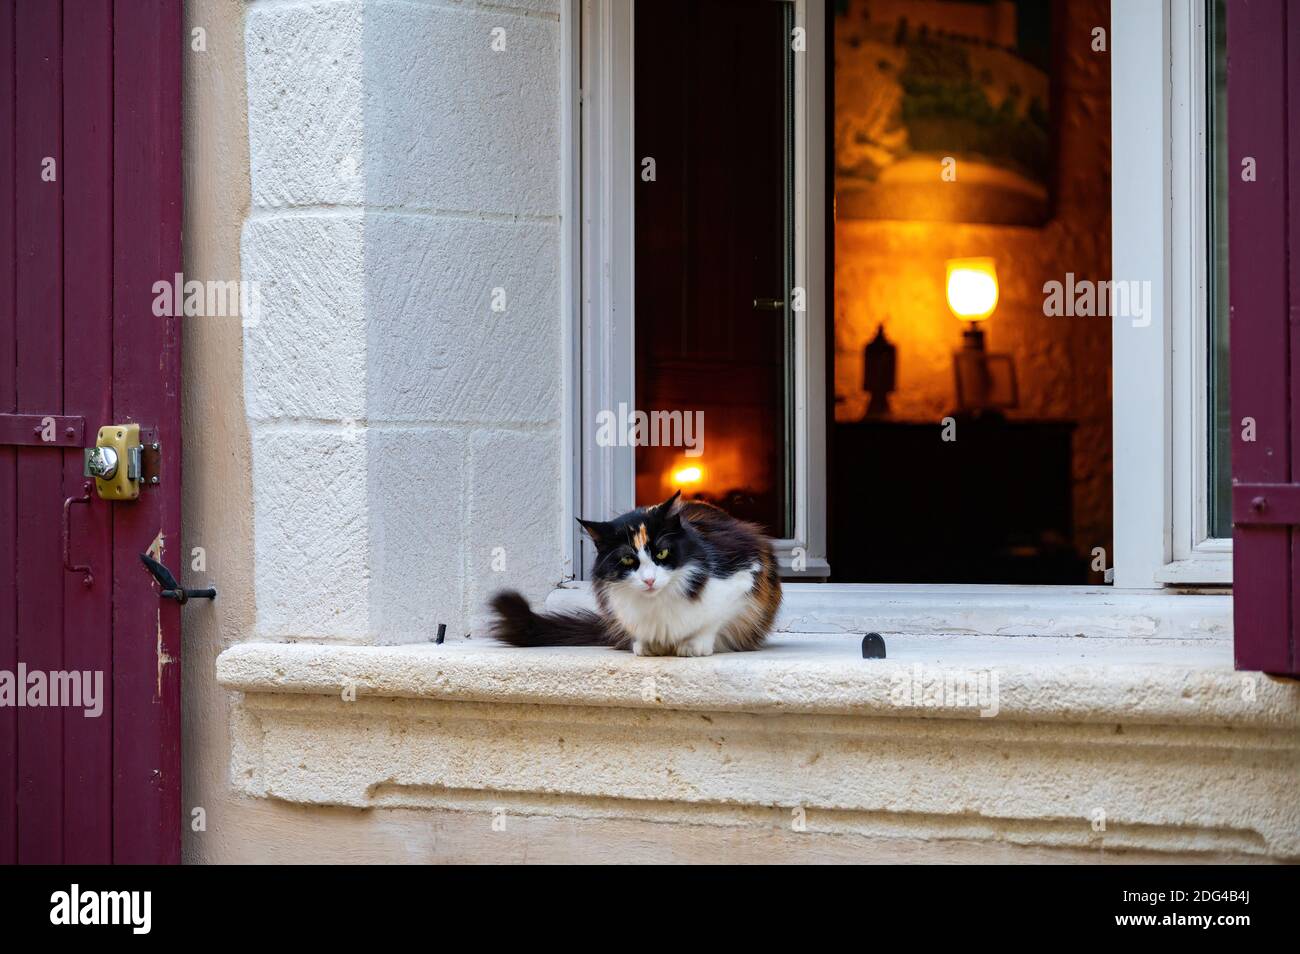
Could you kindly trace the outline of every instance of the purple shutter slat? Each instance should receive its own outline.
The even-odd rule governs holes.
[[[181,271],[181,52],[184,47],[180,4],[170,0],[116,0],[114,9],[113,276],[114,310],[113,401],[115,419],[155,425],[161,434],[162,480],[129,506],[113,507],[114,639],[114,861],[121,863],[179,862],[181,813],[180,708],[180,605],[160,597],[138,557],[158,537],[163,541],[162,559],[178,576],[185,568],[180,531],[181,453],[179,389],[180,375],[180,320],[153,315],[153,283]]]
[[[1300,189],[1300,178],[1293,178],[1295,153],[1288,154],[1288,84],[1295,81],[1288,69],[1288,4],[1267,0],[1229,0],[1228,9],[1229,265],[1232,441],[1234,496],[1234,577],[1235,655],[1238,668],[1286,674],[1296,673],[1295,549],[1296,527],[1272,516],[1264,485],[1287,485],[1297,478],[1293,460],[1297,401],[1291,368],[1297,343],[1290,312],[1294,277],[1289,271],[1288,242],[1294,238],[1296,215],[1288,206],[1288,180]],[[1253,164],[1254,180],[1243,179],[1243,163]],[[1244,439],[1246,428],[1253,427],[1255,440]]]
[[[48,158],[62,171],[61,124],[61,2],[18,2],[16,24],[16,133],[14,181],[16,198],[17,279],[16,283],[18,412],[41,414],[62,411],[62,369],[61,194],[63,176],[52,182],[41,178]],[[17,568],[17,656],[29,670],[56,671],[63,668],[63,625],[62,580],[51,586],[51,570],[62,567],[61,541],[54,529],[61,525],[63,499],[61,451],[24,447],[17,451],[17,536],[20,555]],[[59,863],[63,860],[62,728],[65,711],[57,707],[21,708],[18,717],[18,859],[20,863]]]
[[[14,171],[15,123],[14,69],[15,46],[14,39],[15,0],[0,0],[0,413],[16,412],[16,311],[15,294],[16,268],[14,219],[16,190]],[[17,493],[16,472],[17,448],[0,446],[0,671],[15,672],[17,663]],[[17,708],[0,706],[0,864],[14,864],[17,859]]]
[[[86,443],[93,443],[98,426],[111,420],[112,330],[112,0],[79,0],[65,5],[63,22],[64,142],[64,405],[91,420]],[[101,577],[96,586],[86,587],[79,575],[63,574],[65,667],[71,670],[105,673],[101,717],[85,718],[73,710],[64,721],[64,774],[65,862],[103,864],[112,861],[112,639],[111,538],[112,504],[99,502],[77,510],[75,530],[76,557],[92,566]],[[84,482],[80,453],[64,453],[64,486],[66,495],[78,494]]]
[[[1290,268],[1288,314],[1290,352],[1291,480],[1293,485],[1300,484],[1300,10],[1291,2],[1286,8],[1286,88],[1288,143],[1288,260]],[[1286,672],[1295,675],[1300,669],[1300,525],[1290,527],[1290,578],[1288,588],[1290,611],[1289,665]]]

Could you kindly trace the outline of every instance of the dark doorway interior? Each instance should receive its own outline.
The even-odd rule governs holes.
[[[703,453],[689,456],[681,446],[640,446],[637,450],[637,503],[655,503],[680,487],[684,497],[706,499],[783,537],[790,529],[789,375],[791,234],[790,3],[743,0],[658,0],[636,3],[635,141],[637,158],[635,290],[636,407],[643,411],[702,412],[705,438]]]

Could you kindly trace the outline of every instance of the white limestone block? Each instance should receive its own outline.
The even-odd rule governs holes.
[[[244,280],[257,283],[260,306],[256,323],[245,329],[244,353],[247,412],[252,421],[284,417],[326,420],[362,419],[365,415],[366,364],[364,302],[363,219],[360,213],[349,214],[291,215],[251,219],[245,226],[242,243],[242,269]]]
[[[245,30],[252,199],[254,207],[360,203],[365,195],[363,78],[364,64],[363,2],[322,2],[307,4],[255,6],[248,9]]]
[[[268,425],[253,427],[251,438],[253,460],[254,546],[256,569],[257,632],[263,638],[332,638],[366,642],[370,637],[368,589],[370,573],[369,520],[366,474],[367,441],[365,429],[318,426],[287,429]]]

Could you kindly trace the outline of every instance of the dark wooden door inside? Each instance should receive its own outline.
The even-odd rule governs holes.
[[[0,0],[0,681],[8,674],[11,693],[0,711],[0,862],[178,862],[180,807],[179,606],[165,599],[138,557],[149,550],[178,570],[180,513],[179,326],[177,318],[154,316],[153,285],[180,271],[180,4],[172,0]],[[101,500],[83,473],[82,447],[93,444],[100,426],[136,422],[160,444],[160,480],[131,501]]]
[[[639,161],[653,160],[653,179],[643,164],[637,179],[635,205],[635,393],[638,410],[702,412],[706,439],[699,459],[684,456],[680,446],[637,447],[637,503],[650,504],[664,499],[675,489],[670,474],[694,464],[703,472],[699,484],[682,486],[684,497],[700,496],[781,536],[792,535],[789,463],[793,444],[788,398],[792,370],[793,80],[790,3],[743,0],[657,0],[636,3],[635,147]]]

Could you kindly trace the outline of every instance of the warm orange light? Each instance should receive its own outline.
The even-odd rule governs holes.
[[[998,303],[999,293],[995,264],[992,258],[951,259],[947,263],[947,302],[953,314],[960,319],[973,322],[987,319],[994,311]]]
[[[686,466],[673,471],[671,480],[674,486],[680,486],[698,483],[703,479],[703,472],[701,468],[697,466]]]

